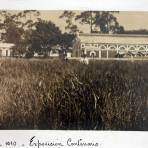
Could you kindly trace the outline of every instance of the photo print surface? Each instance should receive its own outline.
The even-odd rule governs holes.
[[[0,10],[0,15],[0,129],[35,129],[58,130],[125,130],[148,131],[148,89],[148,31],[148,12],[106,11],[59,11],[37,11],[39,10],[5,11]]]

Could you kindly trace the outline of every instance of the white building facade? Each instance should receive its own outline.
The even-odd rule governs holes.
[[[12,50],[14,46],[14,44],[9,43],[5,43],[1,42],[0,45],[0,57],[11,57],[12,55]]]
[[[72,56],[75,57],[81,57],[85,55],[86,57],[103,58],[114,58],[118,56],[127,57],[131,56],[134,57],[147,57],[148,55],[148,35],[138,35],[120,34],[78,34],[76,38],[73,43],[73,47]]]

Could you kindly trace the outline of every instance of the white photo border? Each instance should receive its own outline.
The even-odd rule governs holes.
[[[51,10],[93,10],[118,11],[148,11],[148,0],[0,0],[0,9],[11,10]]]

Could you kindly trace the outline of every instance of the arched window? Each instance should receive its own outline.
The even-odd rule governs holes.
[[[100,45],[99,47],[101,50],[105,50],[106,48],[106,46],[104,45]]]
[[[90,55],[92,58],[96,57],[96,52],[95,51],[91,51],[90,54]]]
[[[86,46],[83,44],[81,44],[81,48],[84,48]]]
[[[120,45],[119,50],[126,50],[126,47],[125,46],[121,46]]]
[[[147,49],[143,48],[145,47],[141,47],[140,46],[139,51],[143,51]]]
[[[116,48],[116,46],[110,46],[109,49],[111,50],[115,50]]]
[[[132,45],[129,49],[129,50],[133,50],[132,51],[137,49],[133,46]]]

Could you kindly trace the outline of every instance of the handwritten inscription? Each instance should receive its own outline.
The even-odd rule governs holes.
[[[2,144],[3,143],[0,143],[0,147],[6,147],[11,148],[15,147],[17,148],[17,147],[21,148],[19,147],[36,148],[46,148],[50,147],[55,148],[61,148],[70,147],[74,148],[79,147],[84,147],[88,148],[87,147],[91,148],[95,147],[93,148],[100,148],[101,144],[98,142],[91,141],[91,140],[89,141],[85,139],[83,139],[69,138],[65,139],[61,138],[64,140],[60,141],[59,139],[55,138],[54,140],[48,139],[47,140],[42,138],[41,139],[35,136],[32,136],[27,143],[22,143],[20,144],[19,142],[15,141],[7,141]]]
[[[16,141],[6,141],[5,144],[7,146],[11,146],[15,147],[16,145]],[[2,145],[1,144],[1,146],[2,146]]]
[[[82,139],[74,140],[73,142],[72,138],[69,138],[67,141],[67,146],[89,146],[93,147],[91,146],[98,147],[99,145],[99,143],[97,142],[86,142]]]
[[[46,147],[48,146],[53,147],[58,147],[56,146],[60,147],[64,146],[62,143],[57,141],[57,140],[52,142],[50,141],[42,141],[38,139],[34,136],[30,139],[30,141],[29,146],[38,147],[38,148],[42,146],[43,147],[47,146]]]

